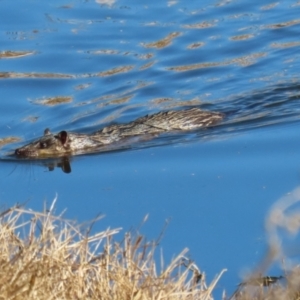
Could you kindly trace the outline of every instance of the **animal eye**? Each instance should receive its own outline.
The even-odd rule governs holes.
[[[42,149],[47,148],[47,143],[43,142],[40,142],[40,148]]]

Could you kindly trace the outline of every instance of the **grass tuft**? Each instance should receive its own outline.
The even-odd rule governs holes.
[[[0,214],[0,299],[91,299],[142,300],[153,299],[157,300],[190,299],[212,299],[211,293],[222,273],[207,287],[204,276],[193,262],[186,258],[187,249],[185,249],[165,267],[160,265],[158,269],[154,255],[158,244],[146,242],[143,236],[126,233],[122,243],[116,242],[114,237],[122,228],[110,229],[90,235],[91,227],[87,228],[53,214],[54,201],[49,211],[37,212],[25,209],[20,206],[13,207]]]

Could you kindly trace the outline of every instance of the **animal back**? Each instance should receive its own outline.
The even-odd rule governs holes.
[[[192,108],[187,110],[171,111],[161,112],[153,115],[147,116],[140,118],[135,121],[137,123],[142,124],[159,129],[163,132],[166,131],[187,130],[191,130],[199,128],[208,127],[213,125],[221,121],[225,117],[222,113],[206,111],[202,110],[198,108]]]

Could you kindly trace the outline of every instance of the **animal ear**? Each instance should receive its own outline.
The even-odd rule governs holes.
[[[61,131],[58,135],[59,138],[63,146],[64,145],[65,145],[68,139],[68,133],[65,131]]]
[[[44,131],[44,136],[50,135],[51,133],[50,129],[48,128],[47,127]]]

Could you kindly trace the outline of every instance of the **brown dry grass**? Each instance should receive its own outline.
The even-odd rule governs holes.
[[[148,242],[139,234],[126,233],[121,243],[116,242],[114,236],[119,232],[121,228],[107,230],[91,235],[91,225],[87,226],[80,225],[53,214],[55,200],[48,211],[36,212],[17,206],[0,213],[0,299],[52,299],[149,300],[194,300],[212,299],[212,291],[225,269],[207,286],[205,282],[205,277],[194,262],[186,258],[186,248],[165,267],[162,258],[158,267],[155,252],[158,242]],[[297,247],[288,248],[283,242],[287,235],[297,235],[300,231],[300,187],[275,203],[266,219],[266,231],[268,239],[268,251],[256,268],[248,275],[229,299],[234,300],[242,300],[255,299],[259,300],[300,299],[300,266],[294,261],[300,252]],[[274,263],[281,264],[283,278],[266,277],[268,270]]]
[[[90,227],[86,228],[62,218],[53,214],[54,201],[50,209],[42,213],[29,210],[16,206],[0,213],[0,299],[89,299],[144,300],[153,299],[157,300],[212,299],[211,293],[221,274],[207,287],[204,281],[204,274],[201,274],[196,265],[185,257],[187,249],[183,250],[167,267],[159,266],[159,273],[154,257],[157,243],[147,243],[142,236],[126,233],[122,243],[117,243],[113,237],[120,229],[110,229],[94,234],[90,234]]]

